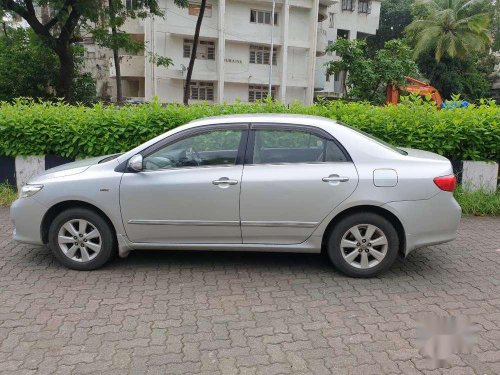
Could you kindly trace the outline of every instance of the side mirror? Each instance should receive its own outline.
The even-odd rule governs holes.
[[[127,165],[127,169],[130,171],[135,172],[139,172],[143,170],[143,158],[141,154],[137,154],[130,158]]]

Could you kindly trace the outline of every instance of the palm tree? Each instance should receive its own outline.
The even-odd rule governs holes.
[[[414,43],[414,57],[416,58],[427,52],[433,51],[435,58],[438,63],[444,55],[463,60],[472,52],[482,51],[487,49],[491,44],[492,40],[489,29],[490,17],[487,12],[477,12],[477,6],[482,0],[417,0],[415,5],[423,10],[423,15],[407,26],[405,30]]]

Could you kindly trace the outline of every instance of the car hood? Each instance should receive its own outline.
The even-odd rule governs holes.
[[[31,183],[38,183],[44,180],[62,177],[74,175],[81,173],[88,169],[91,166],[97,164],[101,161],[109,158],[114,155],[108,155],[104,156],[101,156],[84,159],[79,160],[61,165],[47,170],[33,179],[28,182]]]

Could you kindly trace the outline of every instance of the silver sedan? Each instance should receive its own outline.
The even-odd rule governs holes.
[[[453,196],[455,180],[449,160],[431,152],[395,147],[330,119],[299,115],[251,114],[219,117],[197,120],[163,134],[123,154],[86,159],[48,170],[25,185],[11,208],[15,240],[36,245],[47,244],[60,262],[73,269],[89,270],[101,267],[116,254],[125,257],[131,251],[147,249],[176,250],[211,250],[325,253],[339,270],[350,276],[369,277],[388,269],[398,255],[405,256],[418,247],[451,241],[455,238],[461,210]]]

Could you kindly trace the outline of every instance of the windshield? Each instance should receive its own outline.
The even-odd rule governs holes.
[[[346,124],[339,121],[337,121],[338,123],[351,129],[369,138],[398,153],[403,155],[407,155],[409,154],[405,151],[386,142],[370,134]]]

